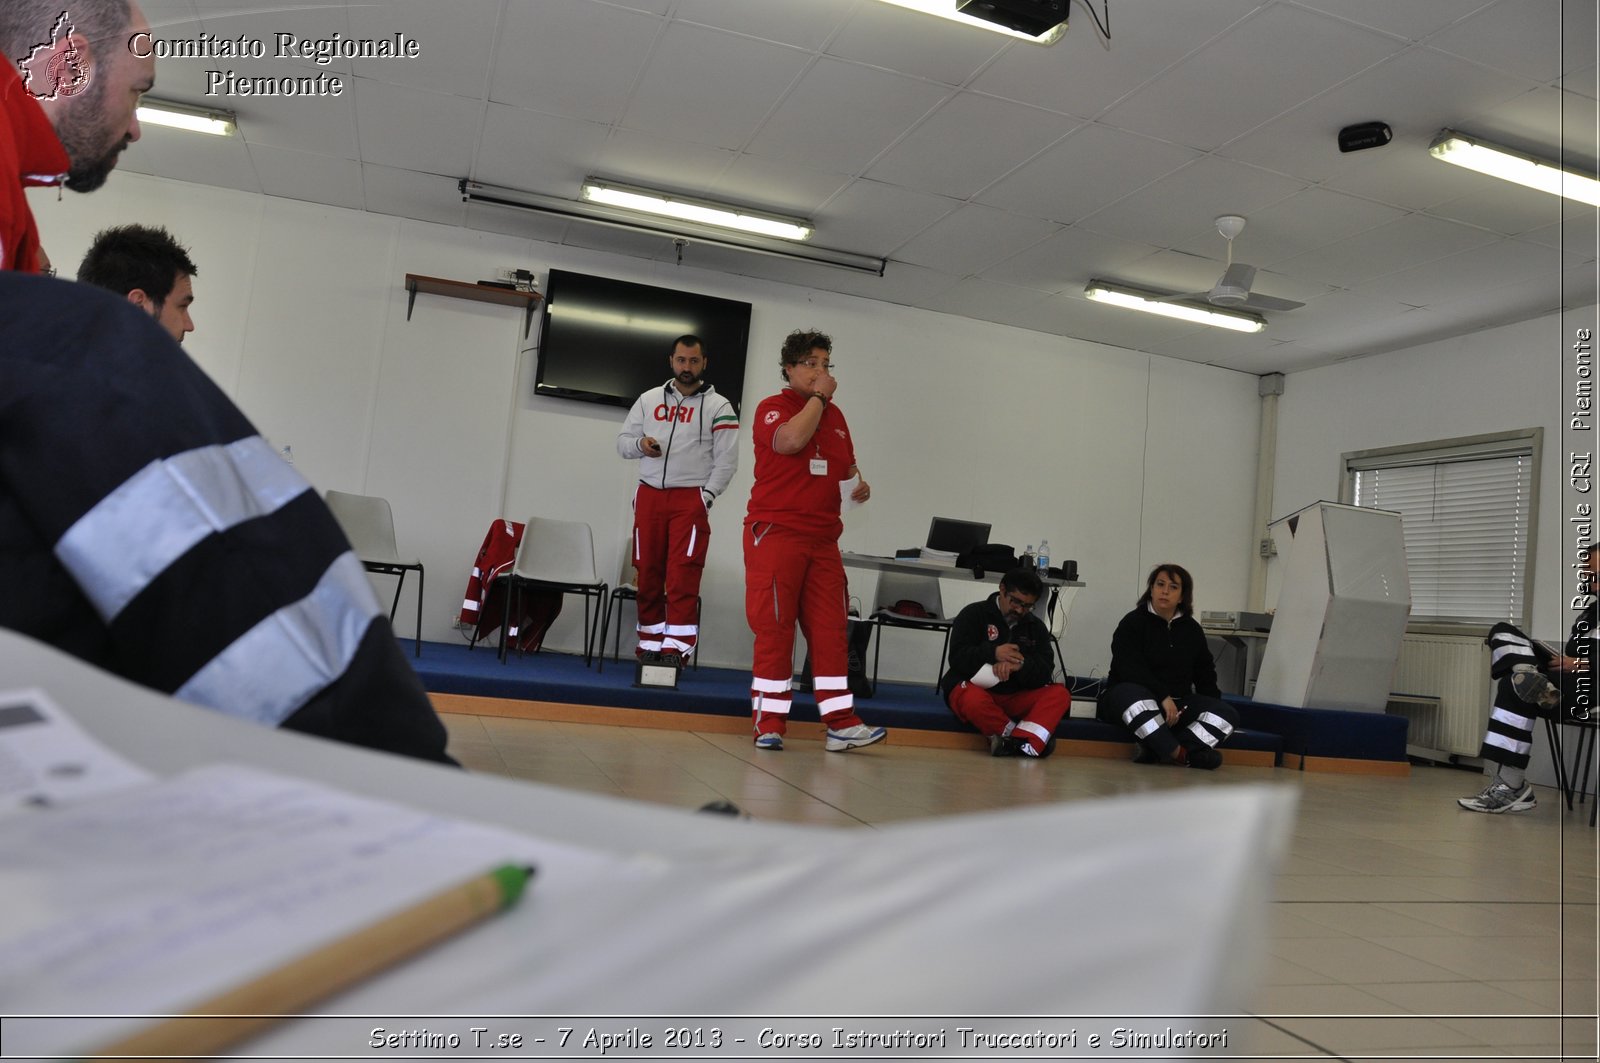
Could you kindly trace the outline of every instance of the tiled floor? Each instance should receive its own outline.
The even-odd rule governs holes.
[[[1243,781],[1275,781],[1299,788],[1299,812],[1292,845],[1278,876],[1268,963],[1241,1059],[1596,1059],[1597,849],[1586,806],[1568,813],[1553,790],[1539,790],[1540,807],[1532,813],[1489,816],[1460,811],[1453,799],[1480,789],[1482,777],[1450,768],[1415,767],[1408,779],[1394,779],[1226,766],[1215,774],[1098,759],[998,760],[967,752],[886,745],[844,755],[825,755],[819,742],[793,740],[781,754],[756,751],[747,736],[603,727],[450,714],[451,750],[470,769],[689,808],[724,798],[762,819],[863,828],[909,819],[1181,787],[1224,786]]]

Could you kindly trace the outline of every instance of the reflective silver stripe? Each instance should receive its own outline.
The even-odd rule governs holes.
[[[1528,657],[1532,658],[1536,656],[1532,651],[1530,646],[1525,642],[1519,640],[1503,645],[1498,645],[1491,650],[1491,665],[1498,664],[1502,658],[1507,656]]]
[[[346,671],[373,619],[385,614],[355,553],[347,551],[335,560],[309,595],[274,612],[232,643],[174,693],[177,698],[267,725],[278,725]]]
[[[1013,730],[1030,734],[1038,738],[1041,743],[1048,742],[1050,735],[1049,731],[1036,723],[1029,721],[1018,721]]]
[[[203,447],[150,463],[110,493],[69,528],[55,546],[55,555],[73,576],[104,621],[112,621],[130,601],[203,538],[251,519],[272,513],[310,488],[308,482],[286,463],[257,435],[223,446]]]
[[[677,651],[681,655],[687,657],[692,651],[694,644],[669,636],[662,643],[663,647]]]
[[[768,714],[786,716],[790,713],[791,703],[788,698],[777,698],[770,694],[758,694],[752,698],[752,708],[758,714]]]
[[[1187,729],[1195,738],[1207,746],[1214,747],[1220,742],[1219,737],[1201,725],[1198,719],[1190,724]]]
[[[664,633],[669,636],[696,636],[698,630],[697,625],[664,625]]]
[[[784,693],[792,690],[792,677],[779,680],[775,679],[767,679],[753,676],[751,682],[752,690],[770,693]]]
[[[1123,723],[1134,731],[1136,738],[1143,739],[1160,727],[1164,720],[1160,707],[1154,700],[1144,699],[1131,704],[1122,714]],[[1141,725],[1136,725],[1135,721],[1146,715],[1151,716]]]
[[[848,709],[853,709],[853,696],[848,690],[842,691],[837,696],[824,696],[822,691],[818,690],[815,693],[819,714],[826,715]]]
[[[1490,714],[1490,719],[1495,720],[1523,731],[1531,732],[1535,724],[1535,718],[1518,714],[1499,706],[1494,706]]]
[[[646,625],[637,625],[637,629],[640,634],[655,634],[657,635],[665,633],[667,629],[664,622]]]
[[[480,603],[472,599],[463,599],[463,611],[479,612],[481,608]]]
[[[1225,738],[1233,732],[1233,727],[1223,718],[1211,712],[1203,711],[1197,718],[1196,722],[1204,724],[1212,728],[1221,736]]]
[[[697,539],[698,528],[691,528],[691,535],[685,557],[690,557],[694,556]]]
[[[1521,755],[1528,755],[1531,749],[1531,742],[1520,741],[1492,732],[1485,734],[1484,744],[1497,747]]]
[[[819,675],[814,677],[814,685],[817,687],[828,687],[838,689],[843,689],[848,687],[848,676],[827,676]]]

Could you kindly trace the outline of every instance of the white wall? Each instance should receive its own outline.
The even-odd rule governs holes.
[[[1567,454],[1574,444],[1592,452],[1594,443],[1565,434],[1572,387],[1571,332],[1581,323],[1594,327],[1594,308],[1579,313],[1555,314],[1377,357],[1360,359],[1288,375],[1281,403],[1273,518],[1321,499],[1337,500],[1344,452],[1538,427],[1544,428],[1532,603],[1532,635],[1563,642],[1572,620],[1569,604],[1573,531],[1567,520],[1575,497],[1567,487]]]
[[[633,470],[612,448],[624,410],[531,395],[536,333],[524,343],[519,310],[419,294],[409,323],[402,277],[409,272],[473,281],[511,264],[543,272],[552,266],[750,301],[755,307],[742,413],[780,386],[775,353],[788,330],[812,326],[834,335],[842,408],[850,420],[873,501],[848,517],[842,547],[875,554],[920,544],[933,514],[990,521],[993,540],[1021,547],[1048,535],[1054,559],[1075,558],[1085,581],[1064,646],[1069,667],[1081,674],[1105,670],[1111,628],[1136,598],[1149,565],[1171,559],[1191,568],[1205,609],[1245,605],[1258,419],[1255,377],[1145,354],[798,287],[505,236],[121,173],[93,196],[31,194],[49,252],[67,277],[100,227],[134,221],[165,225],[190,246],[199,270],[189,351],[277,445],[292,444],[298,468],[319,487],[385,495],[394,506],[402,551],[420,553],[430,575],[423,636],[447,640],[472,559],[491,519],[539,514],[590,523],[603,575],[614,580],[627,530]],[[706,662],[747,666],[751,639],[744,621],[739,529],[750,482],[750,453],[743,443],[740,472],[712,516],[713,539],[704,581]],[[885,677],[933,679],[938,640],[894,632],[882,655]],[[570,600],[550,643],[568,649],[578,643],[578,603]],[[977,596],[947,582],[947,612]],[[871,576],[852,572],[852,592],[871,602]],[[409,592],[398,625],[410,624]]]

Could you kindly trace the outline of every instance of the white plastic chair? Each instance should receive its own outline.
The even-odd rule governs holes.
[[[328,490],[325,494],[325,500],[368,573],[399,576],[389,618],[393,625],[406,573],[414,569],[418,575],[415,645],[415,656],[420,657],[420,638],[425,582],[424,567],[419,558],[400,556],[397,549],[392,510],[385,498]]]
[[[528,519],[513,567],[504,578],[508,581],[500,638],[500,656],[503,663],[507,656],[506,634],[512,615],[522,615],[514,609],[513,598],[519,598],[522,587],[529,585],[583,596],[585,612],[584,627],[584,658],[586,666],[591,664],[597,647],[600,623],[609,586],[597,574],[591,529],[586,523],[554,520],[535,516]],[[590,616],[590,598],[596,601],[592,620]]]

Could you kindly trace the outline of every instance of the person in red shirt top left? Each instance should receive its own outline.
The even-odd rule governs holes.
[[[84,193],[102,186],[124,148],[141,136],[136,111],[140,97],[154,85],[154,56],[138,56],[129,44],[135,34],[149,32],[147,20],[133,0],[7,0],[0,4],[0,202],[0,268],[39,273],[43,265],[38,230],[23,189],[28,186],[59,185]]]
[[[832,400],[838,382],[831,374],[832,340],[823,333],[796,331],[786,338],[779,363],[788,387],[758,405],[752,430],[755,455],[754,479],[744,529],[747,619],[754,635],[751,693],[756,747],[781,751],[792,697],[792,649],[797,622],[811,650],[816,704],[827,729],[825,749],[836,753],[882,741],[886,729],[866,726],[855,713],[847,681],[847,587],[838,541],[843,528],[840,514],[843,489],[858,504],[870,498],[870,487],[860,476],[847,423]]]

